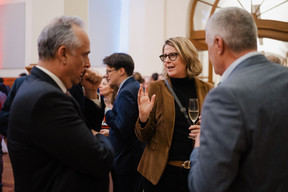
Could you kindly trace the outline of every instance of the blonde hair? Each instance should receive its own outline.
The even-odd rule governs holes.
[[[174,38],[169,38],[169,39],[165,41],[165,43],[162,48],[162,53],[164,53],[164,49],[166,45],[168,45],[174,47],[179,54],[180,55],[180,59],[186,64],[187,75],[189,79],[193,79],[191,78],[198,76],[202,71],[203,67],[199,59],[198,53],[197,50],[193,44],[189,39],[182,37],[172,37]],[[164,76],[167,77],[168,75],[164,69]]]

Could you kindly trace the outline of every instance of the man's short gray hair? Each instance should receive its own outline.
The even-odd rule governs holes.
[[[257,27],[251,14],[245,10],[237,7],[229,7],[227,8],[223,8],[218,11],[214,14],[212,16],[208,22],[206,29],[206,40],[209,45],[213,44],[215,36],[220,36],[223,40],[229,47],[233,52],[238,53],[246,50],[257,49]]]
[[[75,25],[80,27],[83,28],[84,24],[84,23],[79,17],[71,16],[63,16],[61,17],[55,18],[52,22],[45,27],[38,38],[38,51],[39,59],[51,59],[55,57],[55,54],[57,50],[60,46],[64,45],[70,50],[73,52],[73,50],[81,46],[81,42],[80,41],[75,34],[73,29],[72,26]]]

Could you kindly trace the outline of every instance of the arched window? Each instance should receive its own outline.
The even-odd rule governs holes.
[[[207,22],[209,18],[213,13],[219,9],[230,6],[235,6],[240,7],[245,9],[252,14],[258,28],[258,32],[259,42],[258,50],[265,54],[272,52],[280,56],[284,65],[287,65],[288,49],[288,14],[286,13],[288,9],[288,0],[253,0],[249,1],[245,0],[194,0],[192,4],[191,10],[190,23],[190,39],[194,44],[199,51],[205,64],[205,62],[209,63],[208,67],[204,73],[202,78],[206,79],[210,82],[214,82],[213,75],[213,68],[211,64],[208,59],[207,48],[205,41],[205,27]]]

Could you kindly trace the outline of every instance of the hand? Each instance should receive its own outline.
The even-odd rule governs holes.
[[[196,140],[197,138],[200,134],[200,130],[201,126],[200,128],[201,120],[201,116],[199,116],[199,125],[193,125],[189,127],[190,132],[189,134],[189,138],[190,138],[194,140],[195,140],[195,146],[196,144]]]
[[[144,123],[148,120],[150,113],[152,110],[155,100],[156,95],[155,94],[151,97],[151,101],[148,95],[148,86],[147,88],[146,86],[144,91],[143,86],[141,83],[138,93],[138,101],[139,117],[140,121]]]
[[[196,138],[195,141],[194,147],[200,147],[200,138],[201,130],[199,130],[199,133],[198,133]]]
[[[100,75],[100,73],[92,71],[93,70],[87,69],[84,74],[82,78],[81,83],[85,90],[85,96],[86,96],[91,99],[96,99],[98,98],[97,93],[97,89],[98,89],[100,84],[102,80],[102,75]]]
[[[96,135],[100,133],[94,130],[92,128],[91,131],[93,134],[94,135]]]
[[[100,133],[107,137],[109,136],[109,129],[102,129],[101,128]]]
[[[190,133],[189,134],[189,138],[193,139],[194,140],[195,140],[197,136],[200,132],[200,125],[192,125],[189,127]]]

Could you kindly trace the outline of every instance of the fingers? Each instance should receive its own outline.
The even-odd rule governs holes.
[[[154,106],[154,104],[156,96],[154,93],[151,98],[151,105]]]
[[[98,72],[93,71],[89,69],[87,69],[84,75],[84,80],[87,80],[92,83],[96,84],[101,83],[102,79],[102,75]]]
[[[194,129],[190,131],[190,135],[191,134],[196,136],[200,131],[200,129]]]
[[[140,102],[141,97],[143,90],[143,86],[144,85],[140,84],[140,87],[138,91],[138,105]]]
[[[196,129],[200,129],[201,128],[200,125],[192,125],[188,128],[190,131]]]
[[[102,129],[101,128],[100,133],[107,137],[109,136],[109,130],[107,129]]]
[[[200,125],[193,125],[188,128],[190,130],[189,137],[190,138],[194,140],[195,140],[197,136],[200,132]]]
[[[197,135],[195,141],[194,147],[199,147],[200,145],[200,138],[201,130]]]
[[[148,95],[148,90],[149,86],[147,85],[145,86],[144,95]]]
[[[100,84],[101,84],[102,79],[102,75],[98,72],[90,70],[92,69],[87,69],[84,75],[83,75],[81,83],[85,90],[85,96],[86,96],[91,99],[93,99],[97,98],[97,89],[98,89]]]
[[[192,130],[189,134],[189,138],[193,139],[194,141],[196,138],[200,133],[200,129],[198,130]]]

